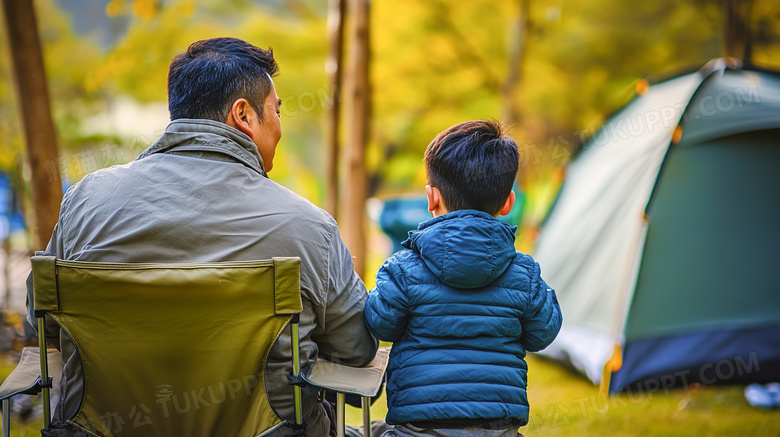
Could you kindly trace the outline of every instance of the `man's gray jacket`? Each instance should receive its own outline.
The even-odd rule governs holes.
[[[63,198],[59,220],[47,249],[48,253],[67,260],[102,262],[207,262],[267,259],[284,256],[301,258],[301,283],[303,306],[300,325],[301,353],[305,371],[320,356],[352,365],[365,365],[373,358],[378,344],[363,325],[363,309],[367,296],[365,287],[353,269],[352,259],[331,216],[299,196],[268,178],[256,146],[248,136],[225,124],[207,120],[176,120],[170,124],[161,138],[131,163],[94,172],[69,189]],[[273,347],[266,372],[266,381],[272,406],[285,419],[293,419],[292,391],[286,376],[290,371],[290,337],[286,331]],[[66,420],[75,414],[81,399],[82,379],[80,359],[67,335],[53,324],[47,328],[50,339],[58,339],[65,363],[61,399],[55,419]],[[326,436],[329,423],[314,388],[304,389],[304,409],[311,436]],[[28,306],[32,298],[28,285]]]

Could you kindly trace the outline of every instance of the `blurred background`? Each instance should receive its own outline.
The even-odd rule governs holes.
[[[725,1],[712,0],[635,2],[599,1],[411,1],[372,1],[370,15],[370,103],[369,132],[365,153],[367,198],[421,192],[425,181],[421,153],[437,133],[456,122],[488,117],[505,121],[521,148],[519,184],[528,194],[524,225],[535,226],[546,211],[546,181],[552,180],[553,169],[566,163],[612,112],[633,98],[639,79],[659,79],[699,67],[711,59],[726,54],[750,59],[756,66],[780,68],[780,7],[775,0]],[[35,4],[59,153],[57,163],[49,163],[47,175],[72,185],[90,171],[132,160],[158,137],[168,122],[166,99],[167,68],[171,58],[197,39],[231,35],[274,50],[282,71],[275,82],[283,104],[283,137],[272,178],[325,208],[327,195],[327,113],[335,101],[344,101],[343,89],[329,82],[325,66],[329,50],[328,3],[324,0],[266,1],[234,0],[38,0]],[[13,77],[6,31],[0,33],[0,168],[17,185],[22,205],[25,198],[24,137]],[[751,27],[749,33],[726,32],[734,24]]]
[[[62,191],[91,171],[132,161],[162,133],[168,123],[166,83],[169,61],[195,40],[230,35],[273,50],[281,71],[275,82],[282,104],[282,137],[270,177],[337,216],[367,286],[373,287],[373,273],[398,244],[379,229],[387,201],[411,199],[397,221],[415,223],[428,215],[413,203],[424,191],[423,150],[440,131],[463,120],[487,118],[504,121],[520,148],[520,168],[516,188],[522,199],[510,220],[519,226],[517,250],[532,252],[539,228],[563,183],[565,167],[615,112],[654,82],[696,70],[715,57],[738,57],[744,65],[780,71],[780,3],[776,0],[657,0],[652,2],[544,0],[375,0],[371,2],[306,0],[38,0],[33,2],[46,78],[57,153],[30,168],[19,95],[16,90],[11,42],[6,28],[0,34],[0,231],[5,247],[2,277],[7,291],[3,304],[8,322],[17,332],[2,336],[8,349],[22,328],[17,313],[25,311],[22,291],[30,251],[43,248],[35,231],[37,205],[32,194],[34,180]],[[722,429],[705,425],[732,413],[739,417],[729,430],[754,435],[779,435],[778,413],[749,410],[740,391],[707,392],[699,398],[696,389],[662,397],[661,401],[611,405],[588,397],[596,392],[590,382],[552,366],[530,382],[541,390],[530,394],[537,417],[534,433],[562,435],[593,431],[626,436],[653,431],[662,417],[669,427],[666,433],[718,434]],[[353,103],[354,89],[365,89],[367,99]],[[549,364],[532,357],[532,364],[544,369]],[[354,26],[369,30],[361,40]],[[362,3],[357,13],[346,4]],[[545,384],[559,384],[542,393]]]

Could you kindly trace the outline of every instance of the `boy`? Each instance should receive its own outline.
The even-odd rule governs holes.
[[[389,362],[387,387],[388,405],[387,423],[397,425],[384,436],[516,436],[517,428],[528,423],[529,410],[526,392],[526,352],[541,350],[551,343],[561,327],[562,318],[555,294],[540,277],[540,269],[530,256],[514,251],[515,227],[501,223],[495,217],[509,213],[516,199],[512,187],[518,168],[518,151],[516,143],[503,133],[499,123],[488,121],[469,121],[454,126],[439,134],[430,144],[425,153],[428,207],[434,218],[420,224],[403,244],[408,250],[398,252],[386,261],[377,274],[376,287],[369,295],[364,314],[366,326],[380,340],[394,342]]]

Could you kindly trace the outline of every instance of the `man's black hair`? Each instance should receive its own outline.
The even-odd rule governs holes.
[[[227,120],[230,108],[234,101],[240,98],[246,98],[262,121],[264,103],[272,88],[272,78],[279,70],[271,50],[264,50],[239,39],[223,37],[198,41],[190,45],[187,51],[176,56],[171,62],[168,77],[168,94],[170,118],[174,120],[183,118],[198,119],[207,119],[223,122]]]
[[[516,142],[504,134],[502,127],[498,122],[486,120],[464,122],[451,127],[439,134],[428,146],[425,153],[425,165],[429,185],[438,188],[448,211],[475,209],[494,215],[498,214],[509,196],[518,171],[519,154]]]

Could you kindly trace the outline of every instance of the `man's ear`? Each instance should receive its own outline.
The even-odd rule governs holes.
[[[228,116],[227,124],[237,129],[254,140],[254,134],[251,128],[250,119],[252,113],[254,113],[254,110],[247,100],[243,98],[240,98],[232,103]]]
[[[428,211],[431,212],[435,211],[439,205],[441,201],[441,194],[438,188],[433,187],[427,184],[425,187],[428,203]]]
[[[516,195],[514,191],[510,191],[510,194],[507,199],[504,205],[501,209],[499,213],[499,215],[507,215],[512,209],[514,205],[516,199]]]

